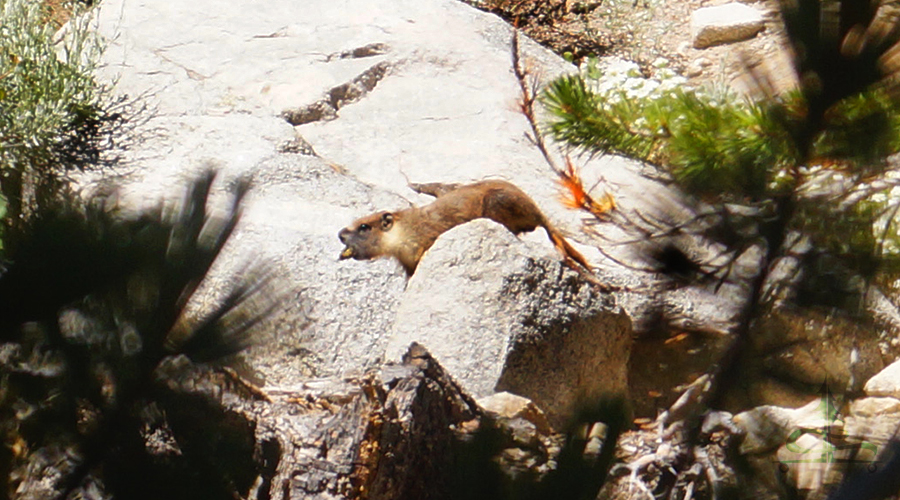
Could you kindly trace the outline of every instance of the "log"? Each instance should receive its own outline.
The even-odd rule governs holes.
[[[272,402],[256,401],[248,409],[256,423],[257,454],[262,471],[253,498],[294,499],[440,499],[452,497],[455,465],[462,448],[458,445],[466,430],[475,427],[483,413],[473,399],[465,394],[423,347],[413,343],[400,364],[390,364],[356,379],[328,379],[311,381],[292,388],[266,388]]]

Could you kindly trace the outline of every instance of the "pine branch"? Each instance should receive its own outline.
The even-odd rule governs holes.
[[[558,176],[562,177],[563,171],[556,163],[548,150],[542,134],[539,128],[534,106],[537,94],[537,82],[533,81],[529,84],[528,73],[521,61],[519,45],[519,31],[513,27],[513,34],[511,42],[511,49],[513,70],[520,88],[521,99],[519,108],[521,113],[525,116],[531,129],[531,135],[527,135],[528,139],[538,148],[548,165]]]
[[[532,135],[526,135],[542,154],[549,167],[554,171],[564,186],[574,187],[577,191],[574,191],[579,203],[586,207],[598,209],[607,205],[595,202],[582,188],[580,180],[574,175],[574,170],[569,159],[567,157],[568,170],[563,170],[558,166],[549,152],[541,132],[539,128],[534,106],[538,90],[538,84],[536,80],[529,84],[527,71],[523,66],[519,50],[518,31],[514,28],[511,44],[513,70],[519,84],[521,95],[520,110],[528,122],[532,131]],[[577,272],[587,281],[599,289],[608,292],[620,289],[600,281],[590,269],[585,269],[567,262],[573,270]],[[608,205],[610,210],[614,208],[614,203]]]

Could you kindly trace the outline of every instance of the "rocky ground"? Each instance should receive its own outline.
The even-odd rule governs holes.
[[[489,398],[502,389],[529,397],[547,416],[500,415],[526,427],[527,445],[510,444],[509,457],[547,457],[549,422],[558,428],[572,415],[572,402],[579,392],[595,396],[628,395],[647,429],[624,436],[610,497],[630,498],[678,483],[682,492],[717,484],[699,473],[729,475],[721,461],[737,431],[727,415],[711,412],[703,446],[693,450],[683,438],[683,420],[704,390],[701,375],[714,362],[733,315],[737,288],[677,290],[656,303],[652,278],[604,257],[598,246],[627,261],[628,251],[613,243],[627,237],[611,227],[585,233],[581,216],[558,204],[559,188],[546,160],[525,136],[531,126],[517,108],[522,95],[513,67],[512,22],[536,40],[521,39],[521,57],[543,81],[578,69],[571,64],[618,57],[636,61],[645,77],[667,68],[694,82],[741,86],[740,69],[782,58],[777,17],[770,3],[750,4],[763,14],[764,30],[748,40],[702,49],[693,48],[690,14],[711,3],[694,1],[550,2],[474,1],[477,10],[455,0],[318,0],[258,3],[246,0],[138,3],[107,0],[99,8],[98,29],[110,42],[101,75],[152,109],[140,131],[143,141],[115,176],[95,175],[82,179],[85,185],[115,181],[125,207],[152,206],[208,167],[219,170],[214,197],[221,200],[237,177],[252,177],[253,185],[240,225],[210,275],[202,294],[210,304],[250,261],[269,261],[284,281],[286,305],[246,357],[245,375],[262,385],[276,399],[280,413],[261,417],[256,438],[270,444],[277,477],[285,497],[300,498],[316,489],[318,498],[339,498],[340,480],[318,491],[317,474],[343,480],[360,444],[323,430],[325,423],[366,407],[360,421],[368,433],[380,430],[381,418],[402,421],[409,436],[419,427],[399,380],[421,382],[443,405],[454,391],[465,394],[454,417],[434,428],[464,430],[481,408],[468,397]],[[507,179],[522,187],[592,263],[614,293],[597,290],[562,265],[543,233],[516,238],[492,222],[480,221],[449,231],[424,258],[418,272],[409,280],[394,261],[339,261],[338,230],[362,214],[429,202],[408,188],[408,182],[464,182],[493,177]],[[641,166],[619,157],[577,158],[587,184],[610,190],[624,210],[654,204],[675,207],[674,194],[640,176]],[[864,362],[838,374],[860,387],[884,365],[877,353],[842,344],[830,350],[835,358],[814,358],[804,376],[815,378],[854,355]],[[778,462],[772,458],[794,429],[806,424],[805,414],[793,413],[777,422],[780,440],[752,450],[771,480]],[[646,336],[651,305],[679,314],[683,331]],[[398,362],[414,341],[431,352],[421,372]],[[757,369],[784,366],[809,350],[799,341]],[[760,390],[781,405],[803,406],[815,395]],[[856,410],[855,415],[900,413],[891,400]],[[347,394],[324,394],[318,387],[337,385]],[[433,361],[447,369],[434,383]],[[670,408],[692,382],[680,407]],[[776,80],[789,86],[790,74]],[[743,422],[763,421],[752,414]]]
[[[548,1],[466,0],[470,5],[497,14],[520,28],[538,42],[577,64],[581,64],[592,58],[616,57],[638,63],[646,76],[651,76],[661,68],[672,69],[695,84],[728,85],[740,91],[747,90],[746,67],[762,67],[771,73],[777,88],[787,88],[795,78],[785,68],[786,53],[783,42],[783,31],[777,1],[743,2],[763,16],[764,30],[746,39],[703,48],[695,48],[691,24],[692,15],[700,9],[732,3],[727,0],[654,0],[639,1],[623,0],[598,2],[578,1]]]

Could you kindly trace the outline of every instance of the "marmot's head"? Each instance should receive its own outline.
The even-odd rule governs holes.
[[[349,226],[341,230],[338,235],[340,239],[346,246],[340,255],[341,260],[352,258],[359,260],[367,260],[392,253],[386,246],[386,235],[394,226],[394,215],[389,212],[378,212],[359,219]]]

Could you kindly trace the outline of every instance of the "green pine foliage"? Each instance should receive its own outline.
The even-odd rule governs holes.
[[[900,237],[896,217],[900,203],[900,171],[886,159],[900,150],[900,103],[890,89],[873,81],[869,88],[840,98],[818,116],[811,115],[818,95],[809,88],[754,100],[710,89],[683,87],[637,95],[620,90],[605,90],[595,70],[558,78],[546,87],[542,100],[552,117],[546,128],[553,137],[579,151],[619,154],[652,165],[663,179],[667,179],[692,198],[716,206],[739,204],[757,209],[757,238],[764,225],[763,220],[781,216],[782,232],[799,230],[820,248],[841,258],[844,264],[867,279],[874,279],[880,269],[884,283],[894,280],[900,267]],[[778,242],[768,239],[769,246]]]
[[[550,114],[544,131],[576,153],[615,154],[645,162],[652,177],[670,185],[681,205],[669,212],[648,200],[643,209],[617,209],[598,221],[616,223],[630,238],[637,266],[667,280],[659,295],[672,287],[699,286],[718,293],[727,282],[735,313],[728,327],[727,343],[710,371],[712,386],[704,407],[739,409],[758,402],[748,374],[763,375],[765,363],[790,341],[771,327],[781,317],[825,317],[857,326],[860,334],[887,349],[894,325],[872,311],[872,297],[896,301],[900,294],[900,133],[900,21],[891,2],[842,2],[835,0],[784,0],[781,7],[792,67],[777,73],[798,75],[792,85],[774,86],[775,78],[759,69],[746,68],[752,93],[745,97],[714,88],[640,83],[639,72],[630,73],[630,81],[617,80],[617,66],[587,66],[583,72],[558,78],[546,87],[541,100]],[[781,374],[787,384],[801,392],[804,381]],[[849,380],[845,390],[858,391],[859,380]],[[773,88],[789,88],[778,94]]]
[[[792,67],[778,73],[798,75],[791,90],[776,94],[773,77],[759,69],[746,68],[753,97],[743,97],[717,89],[624,82],[589,65],[582,73],[560,77],[547,86],[541,98],[550,115],[545,131],[577,153],[621,155],[647,164],[652,176],[669,184],[682,204],[669,212],[648,200],[644,209],[623,209],[601,215],[631,236],[641,267],[668,278],[668,285],[706,287],[716,293],[725,282],[740,292],[728,294],[736,310],[726,333],[727,343],[709,370],[711,388],[685,426],[686,440],[692,447],[702,440],[699,422],[708,409],[741,409],[764,402],[756,400],[768,385],[802,393],[809,381],[785,368],[778,373],[776,360],[801,344],[826,342],[825,338],[885,340],[890,333],[866,305],[881,290],[896,303],[900,286],[900,92],[900,19],[896,2],[856,2],[833,0],[781,0],[780,4]],[[875,477],[865,486],[849,483],[842,498],[877,498],[864,489],[882,488],[896,494],[896,481]],[[852,393],[863,390],[859,381],[851,378],[842,389]],[[822,325],[843,323],[853,327],[826,332]],[[802,327],[776,327],[788,317]],[[798,375],[805,372],[800,365],[818,360],[797,361]],[[742,470],[743,481],[755,475]],[[688,452],[684,464],[696,459]]]
[[[851,96],[835,105],[826,115],[826,121],[808,154],[795,139],[807,111],[801,94],[795,93],[769,100],[754,101],[727,94],[719,95],[706,89],[686,88],[634,98],[622,92],[604,93],[594,91],[592,83],[584,74],[562,76],[549,84],[544,95],[544,104],[554,116],[547,128],[556,139],[583,150],[619,154],[651,164],[678,182],[688,192],[725,201],[756,201],[784,193],[786,172],[809,162],[838,162],[841,168],[849,167],[860,173],[881,172],[878,166],[884,158],[900,150],[900,104],[885,92],[873,91]]]

